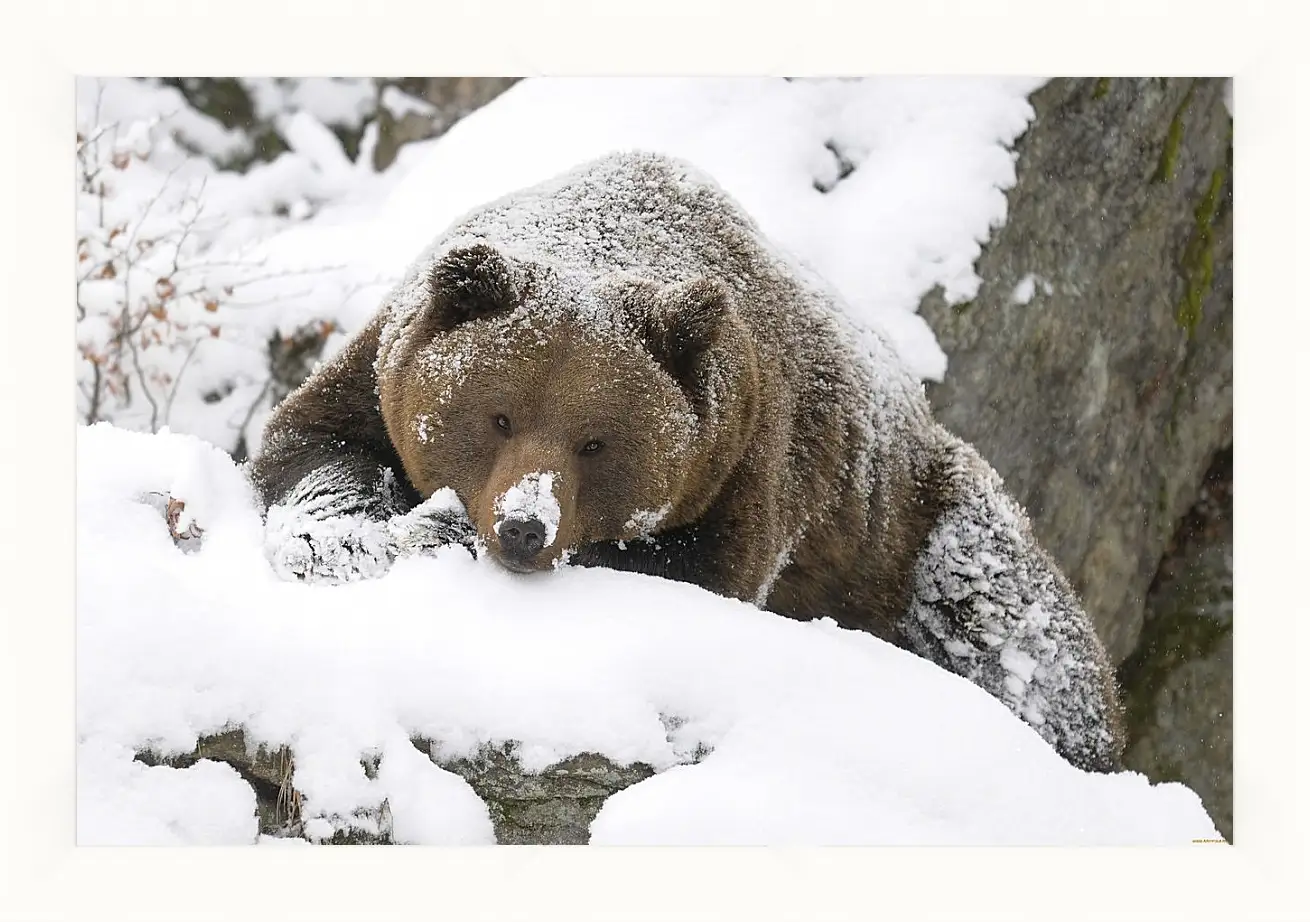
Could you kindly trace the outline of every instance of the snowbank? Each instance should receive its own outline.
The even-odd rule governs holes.
[[[405,558],[381,579],[332,588],[277,581],[262,556],[262,523],[242,473],[223,452],[187,435],[140,435],[103,425],[78,430],[77,534],[78,816],[81,843],[226,843],[259,841],[250,788],[230,768],[205,761],[184,770],[133,763],[137,751],[188,752],[202,735],[241,725],[252,741],[291,746],[308,833],[324,837],[354,814],[388,802],[397,841],[470,845],[493,841],[487,809],[468,784],[417,751],[410,738],[434,739],[438,761],[473,755],[484,745],[516,740],[524,767],[536,771],[574,753],[593,751],[621,764],[644,761],[659,772],[607,800],[592,827],[592,843],[767,843],[1176,844],[1218,836],[1195,794],[1178,784],[1152,785],[1140,774],[1089,775],[1071,767],[1000,703],[963,680],[880,641],[824,622],[796,623],[685,585],[617,572],[574,568],[520,577],[451,547],[430,558]],[[203,534],[200,550],[188,554],[174,545],[149,492],[180,497]],[[374,778],[360,764],[365,754],[379,759]]]

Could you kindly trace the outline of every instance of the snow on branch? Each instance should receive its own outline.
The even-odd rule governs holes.
[[[354,176],[335,138],[306,111],[295,115],[297,149],[239,175],[214,166],[241,145],[241,138],[189,107],[176,90],[130,79],[84,80],[78,82],[76,265],[77,414],[80,422],[112,421],[117,425],[152,432],[167,428],[195,433],[230,450],[257,439],[256,417],[287,390],[270,383],[270,352],[281,339],[314,337],[319,352],[339,324],[335,312],[369,282],[311,253],[295,265],[268,259],[267,245],[369,172]]]

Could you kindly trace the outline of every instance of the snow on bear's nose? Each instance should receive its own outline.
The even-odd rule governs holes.
[[[554,493],[556,474],[552,472],[533,472],[523,476],[520,481],[496,498],[494,505],[496,521],[493,527],[498,537],[502,554],[513,563],[527,563],[542,550],[553,545],[557,534],[561,513],[560,505]]]

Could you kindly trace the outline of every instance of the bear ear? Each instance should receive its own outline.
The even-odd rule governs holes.
[[[430,271],[429,282],[432,299],[428,313],[439,330],[446,331],[473,319],[513,310],[518,304],[518,294],[513,283],[509,267],[501,254],[489,244],[476,244],[472,246],[453,249],[443,256]]]
[[[721,283],[702,277],[664,287],[656,294],[645,322],[645,338],[654,358],[683,387],[692,387],[701,359],[716,343],[725,329],[732,312],[729,293]]]

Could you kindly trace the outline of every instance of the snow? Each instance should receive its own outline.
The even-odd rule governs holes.
[[[543,548],[550,548],[554,543],[561,516],[561,508],[554,492],[554,482],[558,474],[551,472],[532,472],[523,476],[520,481],[495,499],[494,510],[498,518],[494,526],[495,533],[499,535],[503,522],[510,519],[535,520],[541,523],[545,531]]]
[[[786,542],[776,557],[767,576],[762,582],[753,601],[759,607],[765,607],[772,589],[778,578],[786,567],[790,564],[795,546],[802,536],[798,534],[793,539]]]
[[[1035,277],[1030,274],[1022,279],[1015,288],[1011,296],[1012,303],[1023,305],[1030,302],[1035,292]]]
[[[377,91],[373,80],[369,78],[306,77],[302,78],[238,78],[254,102],[257,117],[270,120],[284,113],[295,112],[304,113],[322,124],[358,127],[375,105]]]
[[[666,503],[657,510],[641,509],[634,511],[624,525],[625,531],[635,531],[639,538],[648,538],[671,511],[671,505]]]
[[[388,85],[381,90],[380,103],[393,117],[400,119],[410,113],[431,117],[437,116],[438,110],[431,103],[408,94],[395,85]]]
[[[536,771],[577,752],[597,752],[619,763],[648,762],[658,773],[608,799],[592,826],[592,843],[693,843],[1176,844],[1218,836],[1195,794],[1178,784],[1152,785],[1138,774],[1095,775],[1072,768],[1000,702],[970,683],[868,635],[839,629],[829,621],[798,623],[686,585],[615,571],[571,568],[520,576],[454,547],[401,559],[381,578],[334,587],[282,582],[263,559],[263,529],[251,489],[227,454],[188,435],[134,433],[102,424],[77,430],[77,702],[79,842],[260,842],[249,788],[228,768],[204,761],[184,770],[133,763],[131,753],[147,747],[161,755],[191,751],[199,735],[244,726],[250,745],[291,746],[308,835],[321,839],[353,826],[367,829],[385,802],[397,841],[460,844],[492,842],[488,809],[466,783],[415,749],[410,738],[430,738],[439,761],[473,755],[483,746],[517,741],[524,766]],[[194,554],[176,548],[148,493],[182,498],[204,535]],[[377,761],[372,778],[360,762],[365,755]]]
[[[1044,294],[1050,295],[1053,291],[1052,284],[1031,273],[1022,278],[1011,294],[1011,302],[1020,305],[1025,305],[1031,302],[1039,285]]]
[[[1035,276],[1030,274],[1024,277],[1018,284],[1014,290],[1011,297],[1012,302],[1020,305],[1024,305],[1030,302],[1035,292]]]
[[[198,844],[202,845],[251,844],[257,833],[254,792],[231,766],[203,759],[186,769],[146,765],[133,760],[133,752],[102,737],[87,741],[78,746],[77,797],[77,840],[79,845],[165,845]]]
[[[299,111],[278,118],[279,132],[294,152],[302,156],[307,167],[322,174],[326,182],[350,183],[354,168],[342,149],[339,141],[326,126],[305,111]],[[335,197],[336,189],[326,192],[325,197]]]

